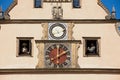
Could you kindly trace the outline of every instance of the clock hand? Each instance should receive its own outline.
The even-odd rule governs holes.
[[[57,32],[52,34],[56,34],[57,33],[58,34],[65,31],[65,29],[61,29],[59,30],[55,29],[56,31]]]
[[[59,45],[57,45],[57,57],[59,54]],[[59,62],[58,57],[57,59],[57,65]]]
[[[66,30],[64,29],[63,29],[59,32],[64,32]]]
[[[65,54],[66,54],[67,51],[63,51],[63,52],[56,56],[57,57],[51,58],[51,60],[55,60],[56,58],[60,57]]]
[[[57,29],[55,29],[57,33],[58,34],[59,34],[59,30]]]
[[[57,34],[59,34],[59,31],[57,29]]]
[[[63,34],[65,31],[65,29],[63,29],[59,31],[59,34],[62,35],[63,35]]]
[[[57,29],[54,33],[53,31],[53,35],[56,35],[60,33]]]

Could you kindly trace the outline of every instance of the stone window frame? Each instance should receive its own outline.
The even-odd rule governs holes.
[[[100,57],[101,49],[100,51],[101,47],[101,37],[83,37],[83,56],[86,57]],[[97,50],[96,51],[98,52],[92,55],[87,55],[86,52],[86,46],[87,48],[86,44],[86,40],[97,40]]]
[[[34,37],[16,37],[16,57],[25,57],[23,56],[29,57],[33,57],[33,52],[34,52],[33,48],[34,44]],[[19,41],[21,40],[30,40],[31,42],[31,51],[30,55],[19,55],[20,50],[19,52],[19,46],[20,42]]]

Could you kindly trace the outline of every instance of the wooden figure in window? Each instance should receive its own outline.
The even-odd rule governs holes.
[[[89,47],[88,45],[87,52],[89,53],[93,53],[94,55],[96,51],[95,50],[96,48],[94,44],[92,42]]]
[[[31,41],[29,40],[20,40],[19,45],[19,54],[20,56],[25,55],[31,55]]]
[[[99,51],[98,42],[97,40],[86,40],[85,43],[86,44],[85,53],[86,56],[95,56],[99,55]]]
[[[22,46],[22,50],[21,50],[23,54],[30,54],[29,50],[28,52],[27,44],[25,43],[23,43]]]

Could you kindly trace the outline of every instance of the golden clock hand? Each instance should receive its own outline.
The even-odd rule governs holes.
[[[67,51],[63,51],[63,52],[56,56],[57,57],[51,58],[51,60],[55,60],[56,58],[60,57],[65,54],[66,54]]]
[[[57,45],[57,57],[59,54],[59,45]],[[59,62],[58,57],[57,59],[57,65]]]

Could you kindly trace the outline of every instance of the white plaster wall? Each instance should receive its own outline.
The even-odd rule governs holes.
[[[80,47],[78,52],[79,56],[78,62],[81,68],[120,68],[119,54],[120,46],[120,37],[117,33],[115,29],[115,24],[75,24],[75,26],[73,29],[73,35],[76,40],[81,40],[82,42],[82,44],[80,44]],[[36,46],[35,41],[34,42],[34,46],[33,51],[34,49],[33,56],[34,57],[16,57],[16,37],[34,37],[34,40],[38,40],[40,40],[42,36],[42,29],[41,24],[3,24],[0,31],[0,38],[1,36],[0,42],[1,46],[0,47],[0,68],[35,68],[36,64],[37,66],[38,58],[37,60],[38,51]],[[101,37],[100,44],[101,48],[100,49],[100,57],[83,57],[83,38],[81,37]]]
[[[75,24],[74,31],[74,35],[73,33],[74,38],[82,41],[82,45],[81,43],[80,47],[78,55],[79,53],[79,60],[78,60],[81,67],[90,68],[97,68],[95,67],[104,68],[120,68],[119,54],[120,46],[120,37],[117,33],[115,28],[115,24],[77,24],[76,26]],[[83,38],[81,37],[101,37],[100,44],[100,57],[83,57]]]
[[[105,17],[107,14],[103,9],[103,8],[98,5],[98,0],[81,0],[81,8],[76,8],[78,9],[72,8],[72,2],[64,3],[62,3],[63,11],[63,19],[105,19]],[[34,8],[34,0],[18,0],[18,4],[11,10],[9,14],[10,14],[10,18],[13,19],[52,19],[52,15],[51,10],[53,5],[56,5],[53,3],[54,4],[44,2],[43,4],[43,8]]]
[[[118,74],[113,75],[107,74],[18,74],[20,75],[16,74],[12,75],[13,74],[9,75],[0,75],[0,80],[17,80],[15,79],[19,80],[17,79],[22,80],[57,80],[55,79],[59,80],[63,79],[64,80],[120,80],[120,75]]]
[[[20,25],[14,24],[7,24],[9,25],[5,24],[7,25],[2,25],[2,27],[0,31],[0,38],[1,36],[0,42],[1,46],[0,47],[0,67],[3,68],[29,68],[27,67],[31,68],[35,68],[35,67],[37,63],[37,57],[38,51],[35,44],[35,40],[37,39],[41,39],[42,35],[42,28],[40,24],[18,24]],[[33,53],[33,57],[16,57],[17,51],[17,44],[16,40],[17,38],[15,37],[34,37],[34,41],[33,45],[34,43]]]

